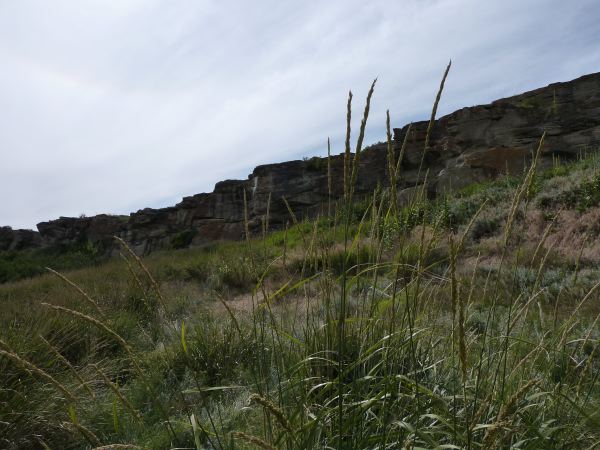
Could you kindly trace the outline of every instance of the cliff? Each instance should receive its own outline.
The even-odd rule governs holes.
[[[546,138],[541,157],[541,165],[551,165],[554,158],[573,159],[580,153],[596,150],[600,145],[600,72],[567,82],[555,84],[485,105],[463,108],[439,119],[434,124],[422,171],[417,170],[422,160],[427,121],[413,123],[407,137],[408,126],[394,130],[394,143],[397,154],[403,141],[407,142],[399,188],[407,191],[427,181],[427,190],[432,195],[507,173],[519,173],[528,162],[544,130]],[[217,183],[213,192],[186,197],[175,206],[158,209],[146,208],[126,216],[102,215],[78,218],[61,218],[37,224],[38,232],[0,227],[0,251],[91,243],[110,252],[114,248],[113,235],[121,236],[141,255],[157,249],[205,244],[217,240],[241,239],[244,234],[244,191],[246,196],[250,228],[254,231],[260,230],[265,216],[269,210],[269,229],[281,227],[291,218],[283,197],[297,217],[312,216],[328,209],[327,159],[315,157],[304,161],[293,161],[256,167],[246,180],[228,180]],[[356,195],[370,194],[377,185],[387,185],[387,145],[377,144],[365,149],[360,165]],[[334,200],[342,195],[343,154],[331,158]]]

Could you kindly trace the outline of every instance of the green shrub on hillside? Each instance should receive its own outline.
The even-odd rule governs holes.
[[[304,166],[307,171],[322,171],[326,169],[327,165],[327,159],[315,156],[316,157],[307,157],[303,158]]]
[[[109,256],[96,246],[86,241],[84,244],[65,247],[60,247],[45,249],[39,249],[15,251],[8,251],[0,252],[0,283],[19,280],[25,278],[30,278],[42,274],[46,272],[46,267],[50,267],[56,270],[71,270],[101,263],[107,260]]]
[[[191,230],[186,230],[176,234],[170,238],[170,243],[173,249],[180,249],[188,247],[192,242],[193,239],[198,232],[194,229],[189,229]]]
[[[556,187],[553,191],[539,193],[537,200],[537,205],[541,208],[554,208],[560,206],[564,206],[571,209],[576,209],[581,212],[600,204],[600,172],[597,172],[588,177],[574,181],[572,179],[559,178],[553,183]]]

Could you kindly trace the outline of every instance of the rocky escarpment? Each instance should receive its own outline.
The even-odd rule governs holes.
[[[546,136],[541,156],[541,165],[550,165],[555,158],[570,160],[585,152],[594,151],[600,146],[600,72],[565,83],[558,83],[486,105],[464,108],[441,118],[435,122],[427,151],[423,153],[427,122],[419,122],[393,130],[396,153],[406,139],[406,149],[402,163],[402,176],[398,181],[400,189],[408,193],[413,186],[426,184],[427,191],[432,195],[507,173],[517,173],[526,166],[544,131]],[[268,228],[280,227],[290,220],[290,209],[297,218],[314,215],[326,210],[329,199],[326,158],[317,158],[259,166],[244,180],[229,180],[217,183],[213,192],[186,197],[175,206],[159,209],[146,208],[124,217],[106,215],[78,218],[62,218],[38,224],[38,232],[0,228],[0,250],[17,250],[29,248],[90,243],[109,250],[114,248],[113,235],[123,237],[140,255],[162,248],[200,245],[217,240],[243,238],[244,232],[245,204],[251,230],[260,230],[268,214]],[[379,185],[387,186],[387,148],[384,143],[368,147],[362,155],[356,191],[357,195],[369,194]],[[333,182],[332,200],[339,198],[342,192],[343,155],[331,157],[331,170]]]
[[[4,226],[6,227],[0,227],[0,251],[7,251],[22,250],[27,248],[38,247],[42,245],[42,239],[40,233],[30,230],[14,230],[10,227]]]
[[[438,192],[488,178],[504,172],[516,173],[521,171],[536,148],[543,133],[547,133],[541,155],[541,164],[550,165],[555,157],[568,161],[586,152],[597,150],[600,146],[600,73],[585,76],[566,83],[557,83],[516,96],[495,101],[490,104],[461,109],[437,120],[430,137],[431,144],[426,156],[426,165]],[[412,125],[407,141],[405,167],[413,168],[420,164],[427,127],[426,121]],[[409,128],[394,129],[396,142],[403,141]]]

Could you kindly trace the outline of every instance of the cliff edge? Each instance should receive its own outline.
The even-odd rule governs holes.
[[[423,151],[427,125],[425,121],[394,129],[394,144],[397,155],[406,138],[406,146],[398,188],[406,193],[423,183],[431,196],[506,173],[518,173],[527,165],[545,130],[546,136],[540,162],[542,167],[551,165],[554,159],[572,160],[580,154],[597,150],[600,146],[600,72],[566,82],[558,83],[484,105],[464,108],[436,120],[430,138],[430,144],[425,156]],[[139,254],[146,254],[157,249],[201,245],[214,241],[241,239],[244,234],[244,194],[247,202],[249,224],[252,231],[261,230],[268,210],[268,225],[270,229],[280,228],[291,219],[284,198],[298,219],[326,212],[329,200],[326,158],[313,158],[259,166],[244,180],[228,180],[217,183],[212,193],[203,193],[184,198],[175,206],[157,209],[146,208],[125,216],[101,215],[77,218],[65,217],[37,224],[38,232],[0,227],[0,251],[90,243],[110,252],[116,247],[112,236],[120,236]],[[389,186],[387,171],[387,144],[376,144],[365,149],[361,158],[356,195],[369,195],[378,185]],[[332,202],[342,196],[343,158],[341,154],[330,157],[333,183]],[[423,170],[419,171],[420,161],[424,161]]]

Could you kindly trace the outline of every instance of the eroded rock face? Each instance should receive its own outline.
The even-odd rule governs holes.
[[[553,158],[574,159],[578,154],[600,148],[600,72],[565,83],[559,83],[485,105],[461,109],[437,120],[431,133],[429,149],[423,154],[427,122],[420,122],[394,130],[394,144],[397,157],[405,136],[407,144],[399,183],[400,203],[419,192],[434,195],[506,173],[519,173],[528,164],[545,130],[546,136],[541,155],[540,166],[551,165]],[[255,168],[247,180],[228,180],[217,183],[213,192],[186,197],[176,206],[159,209],[144,209],[123,217],[104,215],[80,218],[63,218],[38,224],[38,232],[0,228],[0,250],[71,244],[88,241],[114,251],[113,234],[122,237],[141,255],[158,249],[204,244],[218,240],[234,240],[244,237],[244,218],[247,213],[250,232],[259,233],[267,216],[269,229],[280,228],[292,220],[289,209],[297,219],[326,213],[329,203],[341,197],[343,190],[343,154],[331,157],[332,193],[328,192],[327,158],[318,158],[265,165]],[[378,144],[363,150],[356,189],[356,196],[371,195],[376,186],[389,186],[387,174],[387,144]]]
[[[89,241],[97,244],[102,243],[110,246],[114,235],[120,235],[125,228],[128,220],[127,216],[117,216],[101,214],[96,216],[75,218],[65,217],[61,217],[55,220],[39,223],[37,227],[43,241],[48,244],[72,245]]]
[[[41,245],[41,238],[40,234],[32,230],[14,230],[10,227],[0,227],[0,251],[7,251],[24,250],[22,249],[37,247]]]
[[[430,141],[430,148],[426,155],[427,166],[438,191],[442,191],[491,177],[507,172],[513,174],[522,171],[536,149],[544,130],[546,135],[541,155],[541,166],[549,166],[554,158],[565,160],[575,159],[579,154],[600,148],[600,74],[592,74],[564,83],[557,83],[513,97],[499,100],[487,105],[464,108],[441,118],[436,122]],[[420,122],[413,125],[408,136],[405,167],[409,169],[416,167],[421,161],[427,123]],[[408,127],[395,130],[395,142],[402,141],[406,135]]]

